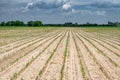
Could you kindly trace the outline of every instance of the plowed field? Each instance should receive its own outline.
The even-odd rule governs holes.
[[[22,29],[22,28],[17,29],[11,28],[13,29],[1,29],[0,32],[0,80],[120,80],[120,29],[112,28],[26,28]]]

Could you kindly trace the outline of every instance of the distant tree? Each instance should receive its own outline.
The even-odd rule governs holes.
[[[91,24],[88,22],[85,24],[89,26]]]
[[[20,21],[16,20],[18,21],[10,21],[6,22],[6,26],[24,26],[24,22]]]
[[[34,26],[41,26],[42,24],[42,22],[40,21],[34,21]]]
[[[20,24],[18,25],[23,26],[25,25],[23,21],[20,21]]]
[[[1,26],[24,26],[24,22],[20,21],[16,20],[18,21],[9,21],[5,23],[6,22],[1,22]]]
[[[75,25],[71,22],[67,22],[63,25],[68,26],[72,26]]]
[[[3,23],[2,21],[0,25],[2,26],[6,26],[6,24],[3,20]]]
[[[34,26],[34,22],[32,21],[28,21],[27,24],[27,26]]]
[[[6,22],[6,26],[11,26],[11,21],[7,21],[9,22]]]
[[[114,26],[114,23],[109,21],[108,20],[108,25],[112,26],[113,24]]]
[[[15,21],[14,24],[14,26],[18,26],[19,25],[19,21]]]
[[[27,25],[30,26],[42,26],[42,22],[40,21],[28,21]]]
[[[77,26],[78,24],[76,21],[75,25]]]
[[[14,21],[11,21],[11,26],[14,26]]]
[[[120,23],[118,21],[113,24],[116,26],[120,26]]]

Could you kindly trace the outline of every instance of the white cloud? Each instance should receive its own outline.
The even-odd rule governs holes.
[[[66,10],[67,10],[71,8],[71,5],[69,4],[65,4],[61,7]]]
[[[29,3],[28,3],[27,7],[29,7],[33,6],[33,2]]]
[[[27,12],[29,9],[30,8],[33,6],[33,2],[29,3],[28,2],[27,6],[22,8],[22,12]]]

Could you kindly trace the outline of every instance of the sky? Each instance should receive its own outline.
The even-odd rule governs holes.
[[[87,23],[85,22],[96,23],[101,24],[106,23],[109,21],[114,21],[112,22],[119,21],[120,23],[120,0],[0,0],[0,22],[3,21],[20,20],[26,22],[32,20],[40,20],[45,24],[50,24],[63,23],[67,22],[80,23]]]

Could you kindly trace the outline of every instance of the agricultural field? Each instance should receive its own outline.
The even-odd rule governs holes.
[[[18,27],[14,28],[0,28],[0,80],[120,80],[120,28],[101,28],[103,27],[97,28],[66,28],[48,27],[44,28],[24,27]]]

